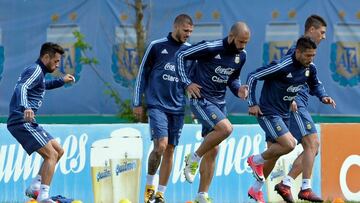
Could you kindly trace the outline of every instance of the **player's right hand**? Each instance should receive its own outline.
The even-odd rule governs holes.
[[[35,116],[33,111],[30,107],[29,109],[25,109],[24,112],[24,120],[27,122],[31,122],[33,121]]]
[[[249,107],[248,113],[250,114],[248,115],[252,115],[256,117],[260,116],[264,115],[263,114],[259,106],[258,105],[254,105],[254,106]]]
[[[196,99],[201,98],[200,89],[203,88],[199,85],[195,83],[191,83],[191,84],[187,86],[186,91],[188,95],[190,98],[194,98]]]
[[[293,112],[297,112],[298,110],[297,105],[295,101],[292,101],[291,105],[290,106],[291,111]]]
[[[75,77],[74,76],[70,74],[66,74],[63,78],[64,82],[67,83],[75,82]]]

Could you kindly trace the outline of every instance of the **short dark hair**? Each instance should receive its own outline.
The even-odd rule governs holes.
[[[317,47],[316,43],[309,37],[301,36],[303,37],[300,37],[297,41],[296,45],[296,49],[298,49],[302,52],[303,52],[307,49],[316,49]]]
[[[49,57],[54,57],[56,53],[60,53],[58,54],[63,55],[64,53],[64,49],[59,45],[55,43],[49,42],[45,42],[47,43],[42,44],[40,52],[40,57],[45,56],[43,55],[48,54],[51,56]]]
[[[314,15],[309,16],[306,21],[305,24],[305,31],[308,31],[312,26],[316,28],[317,29],[322,26],[325,26],[326,28],[327,25],[325,21],[321,16],[317,15],[314,14]]]
[[[185,14],[181,14],[177,16],[174,21],[174,25],[178,25],[186,23],[190,25],[194,25],[193,24],[192,18],[189,15]]]

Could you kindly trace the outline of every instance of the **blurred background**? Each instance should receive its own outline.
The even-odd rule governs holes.
[[[241,73],[241,78],[244,83],[248,73],[274,59],[280,58],[300,35],[304,33],[304,22],[309,15],[317,14],[325,18],[328,23],[326,37],[319,46],[315,62],[318,68],[319,76],[329,95],[333,97],[337,103],[336,109],[323,105],[315,97],[310,100],[309,110],[318,122],[332,122],[334,118],[348,122],[359,121],[360,109],[357,101],[360,97],[360,68],[359,64],[360,16],[359,1],[355,0],[342,1],[336,0],[296,1],[266,1],[260,0],[244,1],[219,1],[195,0],[191,1],[137,0],[81,0],[73,1],[19,0],[9,1],[1,0],[0,5],[0,111],[1,121],[5,122],[13,88],[22,70],[37,59],[41,44],[47,41],[57,42],[67,49],[60,70],[46,77],[50,78],[62,76],[68,72],[76,77],[76,83],[65,87],[58,91],[47,91],[44,102],[38,113],[41,118],[47,119],[46,115],[51,115],[51,119],[45,122],[59,122],[65,119],[71,122],[102,122],[132,122],[130,100],[132,96],[134,83],[138,67],[145,48],[150,41],[166,36],[171,31],[174,18],[182,12],[191,16],[195,23],[193,36],[189,39],[191,43],[206,40],[218,39],[226,36],[231,25],[238,20],[247,22],[253,34],[246,48],[248,55],[246,63]],[[247,116],[247,103],[234,97],[230,92],[227,96],[227,105],[230,118],[236,123],[256,121]],[[79,42],[88,44],[91,49],[78,46]]]

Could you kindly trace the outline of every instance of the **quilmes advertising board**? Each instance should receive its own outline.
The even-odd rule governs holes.
[[[149,129],[147,124],[100,124],[96,125],[43,125],[44,129],[54,136],[63,147],[65,152],[56,168],[51,187],[51,195],[61,195],[88,202],[100,202],[105,201],[118,203],[120,199],[126,198],[134,202],[142,202],[147,166],[147,158],[153,147],[150,137]],[[247,190],[255,180],[246,162],[248,156],[262,152],[266,148],[262,129],[257,125],[235,125],[232,135],[220,144],[220,148],[215,168],[214,178],[209,193],[215,202],[231,203],[248,201]],[[4,192],[0,197],[0,202],[18,201],[22,203],[25,199],[24,192],[31,180],[40,171],[41,157],[35,153],[29,157],[7,130],[5,124],[0,124],[0,190]],[[192,184],[187,183],[183,175],[184,157],[189,153],[196,150],[202,141],[201,132],[201,125],[184,125],[179,145],[175,148],[173,170],[169,179],[166,195],[167,202],[185,202],[195,199],[199,183],[199,175]],[[315,178],[313,184],[315,189],[319,188],[320,180]],[[265,199],[268,196],[264,187]],[[320,166],[317,160],[315,168]],[[115,192],[119,190],[125,191],[123,193]],[[133,189],[125,192],[127,188]],[[267,190],[272,191],[273,187]]]

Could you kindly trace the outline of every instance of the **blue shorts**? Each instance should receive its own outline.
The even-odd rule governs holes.
[[[7,127],[10,132],[15,138],[22,146],[29,155],[43,147],[51,140],[54,138],[38,124],[33,122],[34,123],[24,123],[13,125],[8,125]]]
[[[201,99],[190,99],[190,106],[192,111],[194,115],[199,121],[202,125],[202,134],[203,138],[205,136],[212,131],[216,124],[222,120],[226,118],[226,108],[225,104],[220,105],[216,105],[204,98],[199,98]]]
[[[159,109],[153,108],[148,108],[148,113],[150,128],[151,140],[158,139],[165,137],[168,137],[168,144],[173,144],[171,145],[177,146],[179,142],[179,140],[184,123],[184,114],[173,114],[165,112]]]
[[[297,139],[298,143],[301,143],[302,138],[307,135],[314,134],[318,133],[317,132],[316,128],[311,116],[305,107],[298,107],[298,111],[296,112],[292,112],[290,118],[290,131],[295,138]]]
[[[263,130],[265,131],[266,141],[275,143],[277,138],[289,132],[288,125],[289,127],[289,119],[280,117],[281,116],[274,115],[270,115],[272,116],[261,116],[257,118],[258,122]]]

